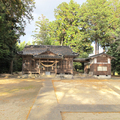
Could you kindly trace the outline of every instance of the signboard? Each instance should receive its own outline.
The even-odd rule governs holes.
[[[45,71],[45,75],[50,75],[50,72],[47,71],[46,73]]]

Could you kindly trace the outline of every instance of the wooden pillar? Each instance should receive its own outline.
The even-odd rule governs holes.
[[[62,59],[61,61],[61,74],[63,70],[62,69],[63,69],[62,64]]]
[[[72,70],[71,68],[71,74],[73,74],[73,60],[72,58],[71,66]]]
[[[40,73],[40,58],[39,60],[39,75]]]
[[[48,68],[47,66],[47,70],[48,72]],[[47,61],[48,62],[48,58]],[[46,64],[48,65],[48,63]]]
[[[30,72],[30,59],[28,59],[28,66]]]
[[[57,74],[57,61],[55,59],[55,74]]]
[[[35,65],[35,58],[34,61],[34,70],[36,66]]]
[[[67,67],[68,59],[66,59],[66,70],[68,66]]]

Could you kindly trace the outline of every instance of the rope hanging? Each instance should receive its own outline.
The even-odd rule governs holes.
[[[43,69],[44,70],[45,70],[44,66]]]
[[[53,67],[54,64],[58,62],[56,61],[51,65],[46,65],[41,62],[40,63],[45,67]]]

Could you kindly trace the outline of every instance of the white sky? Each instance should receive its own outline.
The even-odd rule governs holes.
[[[20,39],[21,42],[26,41],[26,42],[31,41],[33,40],[31,39],[33,39],[31,35],[35,34],[31,31],[34,31],[35,29],[35,21],[38,21],[38,17],[42,15],[40,14],[42,14],[47,17],[50,21],[55,20],[54,13],[54,9],[56,9],[58,5],[62,3],[63,2],[67,2],[68,4],[70,0],[35,0],[36,4],[35,3],[36,9],[34,9],[33,15],[34,19],[30,24],[28,23],[25,29],[26,36],[25,34],[25,36],[21,36]],[[83,3],[87,0],[73,0],[76,2],[81,5],[83,4],[81,3]],[[102,51],[101,47],[99,52],[103,52]],[[92,44],[93,46],[95,45],[93,44]]]

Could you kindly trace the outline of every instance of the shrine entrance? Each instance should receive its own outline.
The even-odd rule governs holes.
[[[55,59],[46,59],[48,60],[44,59],[40,59],[36,61],[39,61],[39,74],[46,75],[57,74],[57,63],[60,62]]]

